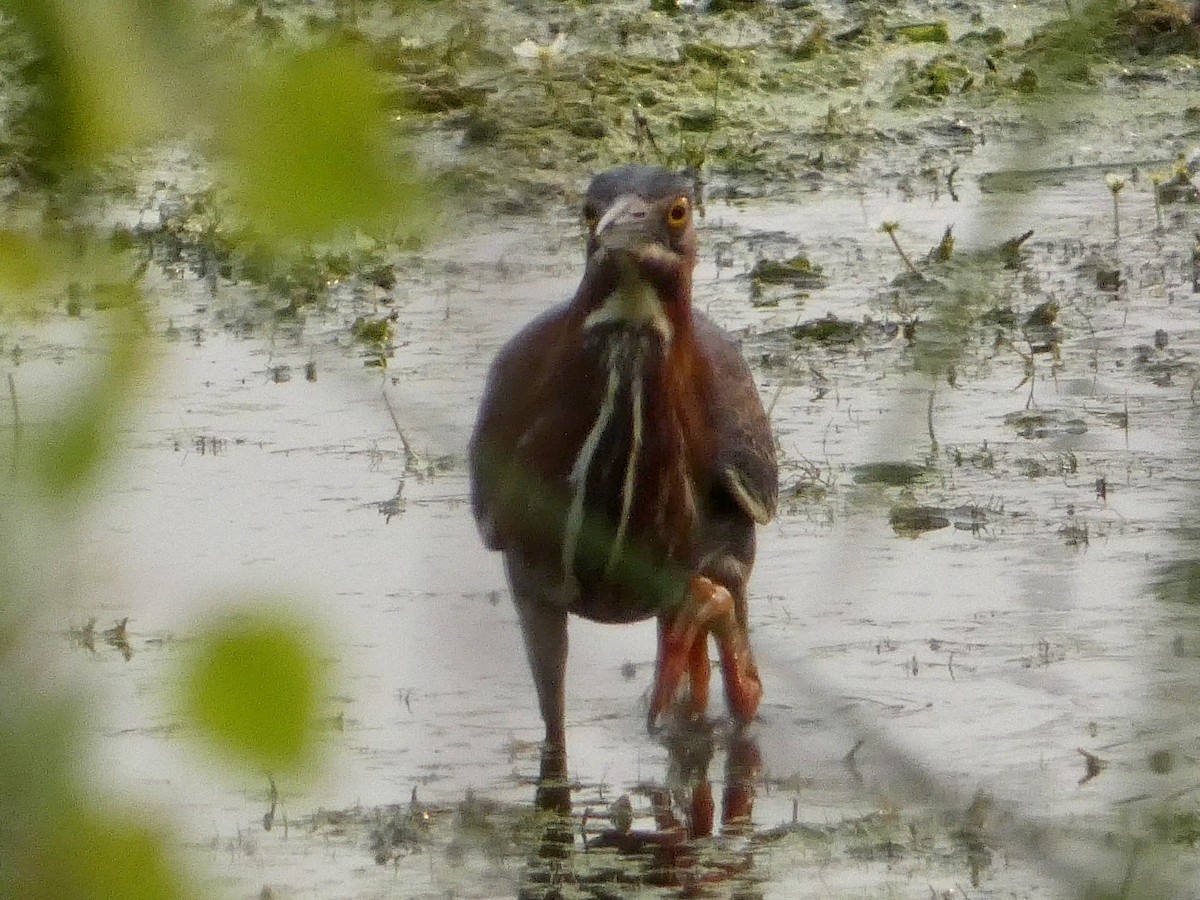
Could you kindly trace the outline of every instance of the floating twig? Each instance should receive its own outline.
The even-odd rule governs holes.
[[[15,384],[12,373],[8,371],[7,376],[7,380],[12,408],[15,440],[19,438],[22,428],[22,424],[20,416]]]
[[[901,246],[895,233],[898,228],[898,223],[885,221],[881,226],[881,230],[889,236],[898,254],[910,273],[920,280],[924,280],[924,276],[919,271]]]
[[[1113,173],[1110,173],[1105,176],[1105,182],[1112,196],[1114,213],[1114,238],[1119,240],[1120,236],[1119,205],[1119,195],[1126,184],[1126,179]]]

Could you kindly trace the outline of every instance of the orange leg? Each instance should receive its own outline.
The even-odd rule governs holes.
[[[733,717],[742,723],[748,723],[754,718],[762,697],[762,686],[746,632],[740,625],[717,639],[728,703]]]
[[[731,715],[743,724],[753,719],[761,699],[762,687],[744,626],[737,618],[733,597],[727,589],[704,576],[697,576],[692,579],[685,603],[670,623],[659,619],[659,651],[656,679],[647,724],[651,729],[673,699],[685,671],[690,674],[693,697],[692,710],[701,713],[707,704],[708,682],[707,634],[712,633],[717,642]]]
[[[709,656],[707,634],[702,634],[697,637],[689,652],[688,659],[688,669],[690,688],[689,711],[693,717],[700,717],[704,715],[708,707],[711,666]]]

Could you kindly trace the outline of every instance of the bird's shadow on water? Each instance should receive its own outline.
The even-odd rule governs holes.
[[[636,807],[628,793],[598,809],[589,803],[572,802],[572,786],[565,777],[565,757],[544,755],[534,805],[548,814],[531,849],[518,896],[540,900],[561,896],[565,885],[604,896],[640,885],[677,889],[681,897],[703,892],[704,886],[738,881],[738,896],[754,883],[751,843],[741,839],[751,835],[755,791],[763,765],[758,741],[749,729],[739,727],[729,731],[706,723],[672,724],[660,734],[668,753],[667,769],[662,783],[638,784],[631,793],[645,800]],[[725,756],[719,828],[709,766],[718,754]]]

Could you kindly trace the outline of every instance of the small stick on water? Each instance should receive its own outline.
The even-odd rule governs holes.
[[[19,442],[22,430],[22,424],[20,416],[15,384],[12,373],[6,373],[13,415],[14,435],[14,445]]]
[[[939,446],[935,435],[933,414],[934,410],[935,390],[931,388],[929,392],[927,411],[927,425],[931,446],[931,452],[932,456],[937,457],[939,450]]]
[[[1119,240],[1120,236],[1119,205],[1119,194],[1126,184],[1126,180],[1122,177],[1111,173],[1105,176],[1106,184],[1112,196],[1114,212],[1114,238]]]
[[[890,238],[898,254],[905,265],[910,272],[919,279],[923,280],[923,277],[904,250],[901,246],[895,233],[898,228],[898,223],[894,222],[883,222],[881,228]]]
[[[1130,434],[1129,405],[1128,402],[1128,391],[1126,391],[1124,399],[1124,421],[1123,426],[1126,448],[1129,448]]]
[[[1195,235],[1196,242],[1192,251],[1192,289],[1193,293],[1200,293],[1200,232],[1196,232]]]
[[[865,739],[859,738],[850,750],[843,758],[842,762],[857,784],[862,784],[864,780],[857,764],[856,755],[859,750],[865,743]]]
[[[775,407],[779,400],[784,389],[788,385],[787,378],[781,378],[779,383],[776,388],[767,407],[766,412],[768,419],[771,419]],[[801,356],[799,351],[791,357],[786,371],[792,371],[794,366]]]
[[[1160,191],[1160,186],[1163,181],[1163,176],[1154,173],[1151,178],[1156,219],[1156,230],[1160,232],[1164,230]]]

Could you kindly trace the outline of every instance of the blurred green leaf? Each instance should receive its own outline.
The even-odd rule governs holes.
[[[267,608],[222,620],[200,635],[196,650],[183,675],[182,698],[185,714],[223,751],[245,763],[272,772],[297,772],[311,762],[316,747],[318,708],[324,685],[324,670],[313,631],[280,611]]]
[[[222,139],[236,199],[251,221],[270,236],[286,240],[312,241],[332,237],[349,229],[383,227],[417,196],[414,181],[398,177],[396,169],[403,164],[388,147],[385,123],[374,73],[360,56],[348,48],[328,47],[281,57],[247,80],[245,93],[236,100]]]
[[[74,787],[67,776],[72,770],[73,741],[77,740],[80,715],[79,704],[40,691],[24,675],[6,670],[6,695],[0,702],[0,786],[0,822],[33,822],[63,803]],[[13,628],[5,632],[6,641],[0,651],[0,661],[7,661],[4,654],[12,654],[17,647],[9,642],[20,621],[10,621]],[[0,611],[5,614],[22,610],[23,606],[10,596],[0,596]],[[0,836],[0,860],[4,848],[9,846],[9,838]],[[0,896],[6,896],[3,881],[0,881]]]
[[[44,155],[69,162],[95,163],[114,151],[154,139],[164,133],[180,111],[184,97],[172,89],[172,80],[180,62],[181,38],[191,5],[177,0],[158,0],[153,4],[131,0],[0,0],[0,9],[12,16],[30,37],[40,62],[38,73],[40,100],[33,124],[37,142]]]
[[[0,233],[0,299],[0,306],[12,295],[25,295],[43,285],[55,272],[55,263],[50,249],[45,243],[25,232],[3,229]]]
[[[116,436],[122,421],[122,414],[132,400],[149,359],[146,349],[148,333],[143,317],[140,292],[134,284],[107,285],[107,299],[114,304],[107,316],[109,346],[97,375],[82,387],[80,394],[51,428],[37,433],[38,447],[30,454],[35,473],[50,496],[62,497],[75,496],[91,482],[100,468],[116,449]]]
[[[200,895],[188,886],[174,862],[166,854],[164,836],[146,824],[112,816],[96,809],[72,805],[49,812],[44,820],[49,833],[32,832],[30,844],[17,850],[14,881],[21,897],[31,900],[180,900]]]

